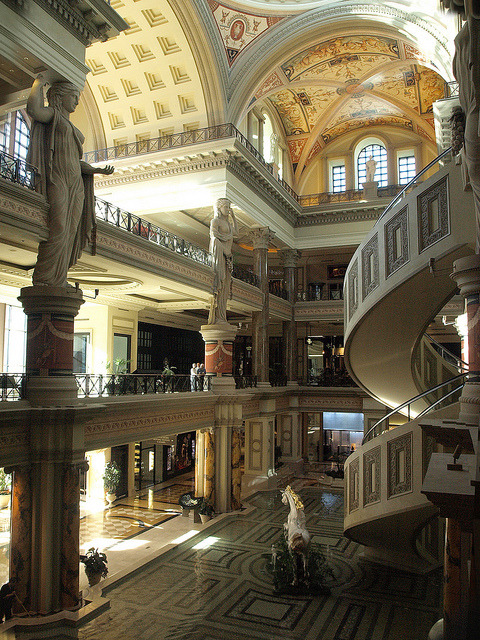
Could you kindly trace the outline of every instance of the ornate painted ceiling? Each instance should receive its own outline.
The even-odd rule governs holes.
[[[351,131],[377,126],[391,126],[409,130],[434,143],[434,130],[432,102],[444,96],[445,82],[422,53],[406,41],[380,35],[355,34],[324,39],[282,62],[264,81],[258,89],[250,106],[267,105],[275,111],[283,126],[293,162],[298,171],[325,145]]]
[[[130,25],[128,30],[107,42],[94,45],[87,50],[87,63],[91,70],[87,83],[101,119],[105,146],[117,145],[203,127],[225,121],[235,84],[255,65],[258,72],[248,98],[236,111],[244,115],[248,109],[265,106],[276,115],[298,176],[309,161],[328,144],[353,131],[380,126],[409,131],[435,145],[432,103],[444,95],[444,82],[429,54],[414,46],[415,38],[395,37],[396,30],[385,24],[362,30],[355,19],[340,31],[338,26],[325,27],[325,37],[316,39],[310,31],[304,47],[293,28],[287,37],[285,28],[303,12],[308,17],[310,7],[324,5],[320,2],[285,2],[280,12],[275,2],[217,2],[213,0],[199,0],[195,3],[161,0],[112,0],[111,4]],[[282,34],[282,46],[291,38],[292,46],[283,48],[278,60],[263,67],[262,51],[276,47],[275,33]],[[181,12],[190,9],[188,29]],[[415,6],[413,2],[399,2],[392,4]],[[433,0],[425,0],[425,6],[430,6]],[[89,147],[99,146],[98,139]],[[207,61],[202,52],[211,56]]]

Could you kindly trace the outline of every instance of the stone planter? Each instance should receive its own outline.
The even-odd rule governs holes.
[[[1,492],[0,495],[0,509],[8,508],[10,505],[10,500],[11,496],[10,492]]]
[[[109,509],[112,505],[112,504],[116,499],[116,493],[107,492],[106,495],[106,499],[108,503]]]

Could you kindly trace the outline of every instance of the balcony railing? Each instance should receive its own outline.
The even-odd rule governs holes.
[[[276,175],[271,164],[267,162],[259,152],[243,134],[231,123],[226,123],[204,128],[131,143],[127,143],[117,146],[89,152],[83,155],[86,162],[91,163],[111,161],[120,158],[136,156],[169,149],[180,148],[195,144],[231,138],[238,140],[272,175],[294,199],[298,201],[298,196],[288,183]]]
[[[271,294],[284,299],[285,300],[289,300],[289,295],[287,290],[283,284],[278,281],[269,281],[269,290],[270,294]]]
[[[211,386],[211,376],[205,376],[202,381],[198,380],[192,387],[190,375],[177,374],[173,376],[166,376],[155,374],[107,374],[103,375],[91,374],[74,374],[78,389],[78,397],[96,397],[171,393],[210,390]]]
[[[301,384],[306,384],[307,386],[326,387],[356,387],[355,383],[349,375],[347,371],[333,372],[329,369],[324,369],[320,375],[309,374],[304,383],[302,380]]]
[[[234,264],[233,269],[232,276],[235,278],[252,285],[252,286],[259,287],[259,280],[258,276],[252,273],[248,270],[238,265]]]
[[[235,376],[235,385],[236,389],[254,388],[257,387],[257,376]]]
[[[205,250],[200,248],[168,231],[164,230],[149,222],[143,220],[139,217],[99,198],[95,198],[95,212],[97,218],[172,251],[187,257],[204,265],[211,266],[211,255]]]
[[[26,376],[25,374],[7,373],[0,373],[0,401],[6,401],[19,400],[25,397],[25,388]]]
[[[0,149],[0,177],[21,185],[33,190],[35,187],[35,167],[31,165],[22,159],[8,154]]]

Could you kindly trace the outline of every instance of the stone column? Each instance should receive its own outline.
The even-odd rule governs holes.
[[[231,486],[231,509],[234,510],[241,508],[241,493],[242,471],[240,466],[241,454],[241,429],[235,427],[232,431],[231,452],[231,467],[232,471]]]
[[[289,301],[292,305],[291,312],[291,318],[283,323],[283,335],[285,354],[285,361],[287,380],[288,386],[298,385],[296,368],[297,360],[297,339],[296,324],[294,318],[294,308],[296,292],[296,279],[297,266],[300,255],[299,251],[291,249],[281,251],[281,255],[283,260],[284,272],[284,278]]]
[[[212,390],[216,393],[232,393],[235,389],[235,382],[233,376],[233,345],[238,328],[228,323],[221,324],[212,324],[202,325],[200,330],[205,343],[205,365],[207,374],[212,375]]]
[[[257,376],[259,386],[269,386],[269,334],[268,330],[269,320],[269,292],[268,269],[267,255],[269,242],[273,239],[273,234],[268,227],[267,227],[252,230],[254,266],[254,272],[259,280],[259,285],[262,295],[262,310],[258,311],[252,312],[253,374]]]
[[[26,397],[32,405],[71,403],[72,400],[77,398],[77,388],[73,374],[73,355],[74,319],[84,301],[81,290],[70,288],[43,286],[30,286],[22,289],[19,298],[27,317],[26,371],[28,375]]]
[[[84,463],[83,424],[76,424],[75,414],[71,408],[54,407],[32,409],[30,416],[30,459],[27,465],[14,468],[13,483],[10,573],[17,578],[16,590],[23,604],[28,611],[38,615],[46,615],[66,609],[76,609],[79,605],[79,530],[80,514],[79,509],[80,495],[79,478],[80,468]]]
[[[215,505],[215,429],[209,429],[204,431],[204,465],[203,488],[203,496],[213,505]]]

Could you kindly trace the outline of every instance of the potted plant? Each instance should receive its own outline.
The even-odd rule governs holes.
[[[207,501],[209,500],[204,499],[198,511],[202,523],[206,523],[208,521],[212,518],[215,512],[213,506]]]
[[[114,462],[108,462],[105,467],[105,471],[103,477],[104,484],[104,488],[106,492],[106,498],[110,506],[116,498],[116,491],[120,482],[121,472],[119,466]]]
[[[11,486],[11,476],[8,474],[6,474],[4,468],[0,468],[0,509],[8,507],[10,502]]]
[[[106,554],[98,551],[99,550],[93,547],[87,550],[86,555],[80,555],[80,561],[84,564],[86,573],[90,586],[97,584],[101,578],[105,578],[108,574],[107,559]]]

